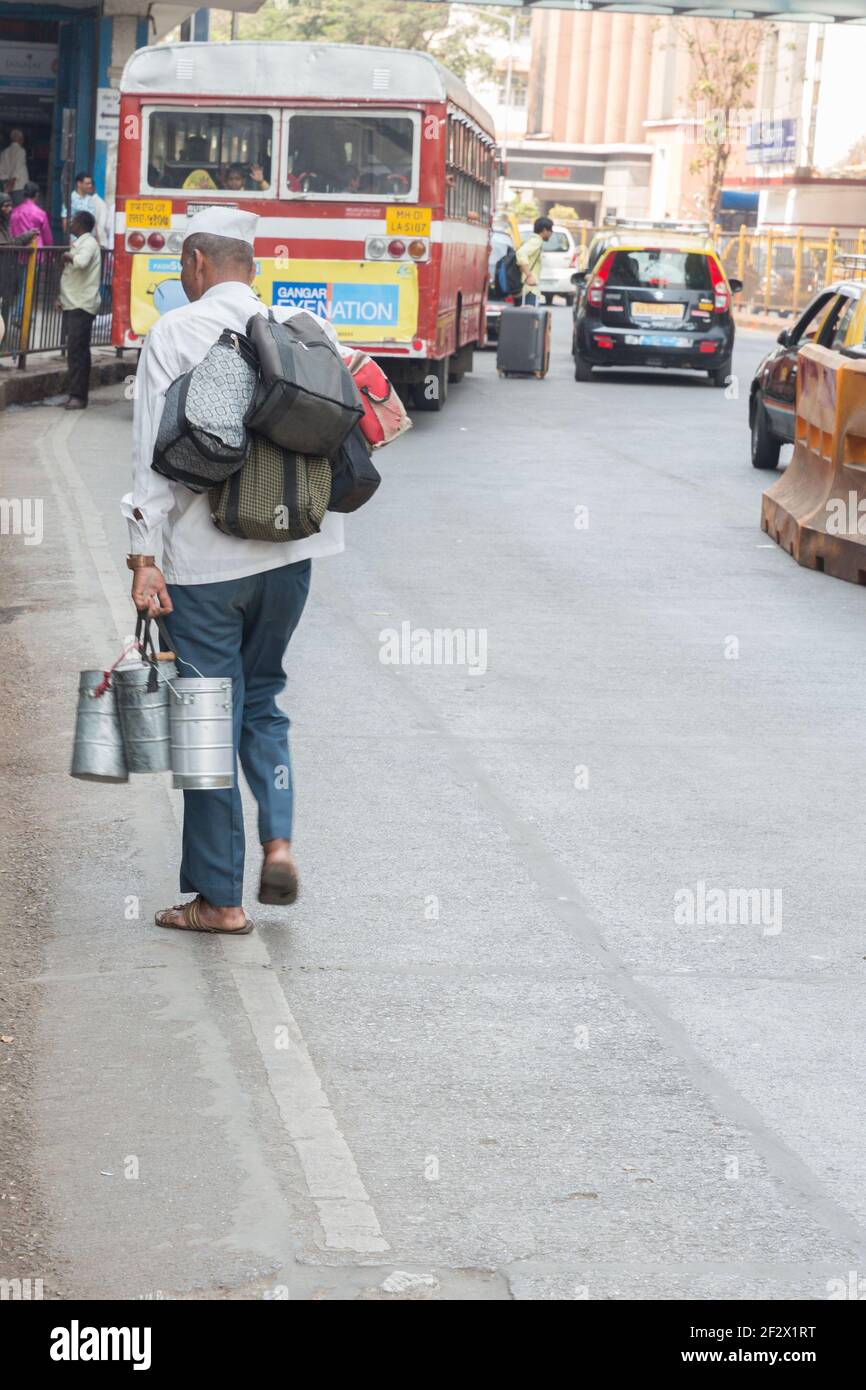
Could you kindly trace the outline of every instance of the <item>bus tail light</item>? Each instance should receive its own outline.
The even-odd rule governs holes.
[[[155,231],[149,234],[147,238],[147,244],[150,249],[155,250],[162,250],[165,245],[165,238],[161,232]]]
[[[179,232],[173,232],[169,234],[166,243],[166,250],[173,254],[178,254],[181,252],[183,243],[183,234]]]
[[[716,313],[727,313],[730,308],[730,293],[721,267],[713,256],[707,257],[714,294],[714,308]]]
[[[422,237],[414,238],[407,243],[404,239],[397,237],[389,239],[380,235],[375,235],[365,239],[365,258],[379,260],[385,258],[396,260],[410,259],[415,262],[428,261],[430,256],[430,248],[429,239]]]
[[[144,248],[146,240],[144,233],[140,231],[127,232],[125,241],[126,249],[130,251],[139,251]]]
[[[610,251],[602,260],[590,282],[587,293],[587,299],[589,304],[594,307],[601,307],[603,301],[604,287],[611,270],[615,252]]]

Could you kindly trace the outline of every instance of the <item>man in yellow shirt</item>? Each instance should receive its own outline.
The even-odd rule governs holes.
[[[544,243],[549,240],[553,230],[553,223],[550,218],[541,216],[535,220],[532,234],[517,249],[516,256],[523,278],[524,292],[522,298],[523,303],[534,306],[537,302],[537,296],[533,289],[538,283]]]

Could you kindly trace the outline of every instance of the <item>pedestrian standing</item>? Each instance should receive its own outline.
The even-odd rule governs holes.
[[[35,234],[28,230],[20,232],[14,237],[11,232],[10,219],[13,208],[12,196],[7,193],[0,193],[0,317],[4,322],[4,329],[11,323],[18,290],[21,270],[20,262],[22,258],[11,250],[6,248],[27,246]]]
[[[50,223],[46,214],[36,201],[40,191],[37,184],[31,181],[23,186],[23,200],[13,209],[10,220],[10,232],[13,237],[17,237],[21,232],[31,231],[36,233],[36,243],[39,248],[52,244],[53,239]]]
[[[70,201],[71,218],[79,211],[87,211],[95,218],[95,234],[102,247],[110,248],[113,242],[107,205],[96,191],[92,174],[86,171],[81,171],[75,175]],[[72,229],[65,204],[61,213],[64,232]]]
[[[25,187],[30,182],[23,132],[17,128],[10,131],[10,143],[0,154],[0,191],[5,191],[11,195],[15,204],[21,201]]]
[[[100,301],[102,259],[99,244],[94,234],[95,220],[90,212],[82,210],[73,215],[70,229],[76,240],[62,258],[64,267],[61,275],[59,295],[64,317],[68,366],[68,382],[69,396],[64,409],[77,410],[87,408],[91,367],[91,336]]]
[[[534,306],[537,302],[537,296],[535,292],[539,277],[544,244],[549,240],[553,230],[553,221],[547,217],[540,217],[535,220],[532,233],[519,247],[516,254],[522,273],[524,290],[522,302]]]
[[[328,511],[319,533],[305,540],[274,543],[240,539],[218,531],[211,520],[208,493],[195,493],[151,469],[151,462],[166,390],[177,377],[199,363],[226,327],[243,333],[250,316],[269,312],[252,289],[256,215],[213,205],[190,218],[181,253],[181,282],[189,302],[166,313],[150,328],[138,365],[133,420],[133,490],[121,502],[129,527],[133,602],[140,613],[163,616],[174,651],[206,677],[232,678],[235,752],[258,806],[258,836],[264,850],[258,901],[288,906],[297,897],[298,879],[292,851],[293,791],[288,743],[288,719],[276,703],[286,679],[281,661],[308,597],[312,559],[343,550],[342,516]],[[191,901],[156,914],[157,925],[184,930],[245,934],[253,928],[242,907],[245,846],[242,804],[236,776],[233,788],[185,791],[180,891],[196,895]],[[315,319],[337,345],[336,335],[327,320]],[[305,310],[273,310],[281,321]]]

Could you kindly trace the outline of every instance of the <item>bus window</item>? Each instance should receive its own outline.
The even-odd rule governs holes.
[[[147,161],[147,183],[152,188],[183,192],[196,191],[246,193],[266,190],[270,187],[273,120],[270,115],[237,110],[233,112],[207,112],[192,109],[150,112],[148,126]]]
[[[318,114],[291,113],[287,128],[287,180],[289,193],[307,193],[337,197],[416,197],[414,165],[416,120],[411,116],[327,111]]]

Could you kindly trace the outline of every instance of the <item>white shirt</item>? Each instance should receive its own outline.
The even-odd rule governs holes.
[[[95,220],[94,234],[102,246],[110,249],[113,244],[113,237],[107,203],[96,193],[85,195],[80,194],[73,188],[70,200],[71,204],[72,216],[83,210],[92,214]],[[63,219],[67,219],[67,209],[64,204],[60,213]]]
[[[174,380],[199,362],[225,328],[243,331],[252,314],[269,312],[249,286],[235,280],[215,285],[198,300],[169,311],[149,331],[140,358],[135,381],[132,452],[133,490],[122,499],[121,509],[128,522],[131,554],[156,554],[167,582],[175,584],[211,583],[241,578],[304,559],[340,553],[344,548],[343,515],[327,511],[318,534],[300,541],[273,542],[240,539],[220,532],[212,521],[208,493],[198,494],[152,470],[151,461],[167,389]],[[306,310],[274,309],[280,322]],[[315,319],[337,343],[335,331],[324,319]],[[142,512],[143,521],[134,519],[135,508]]]
[[[12,141],[0,154],[0,185],[4,186],[9,179],[14,180],[12,191],[16,192],[21,190],[29,180],[26,153],[22,145]]]

